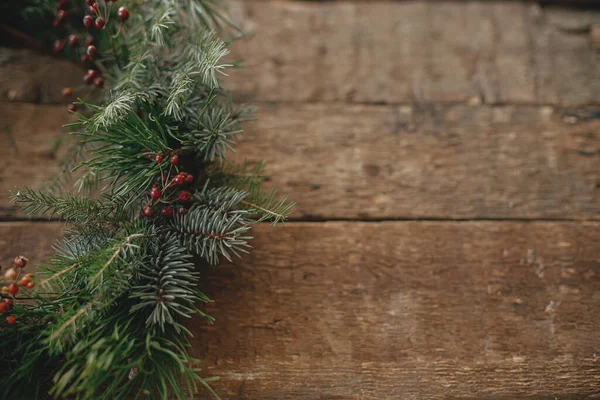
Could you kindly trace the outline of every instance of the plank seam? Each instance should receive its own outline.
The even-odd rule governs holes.
[[[424,218],[412,217],[399,217],[397,218],[365,218],[361,219],[355,218],[290,218],[284,223],[313,223],[317,224],[331,222],[347,222],[368,223],[391,222],[438,222],[461,223],[483,222],[504,223],[535,223],[539,222],[558,223],[596,223],[600,222],[600,218],[515,218],[444,218],[428,217]],[[12,219],[0,219],[0,223],[24,223],[31,222],[43,224],[48,223],[64,223],[64,221],[57,219],[16,218]],[[269,222],[262,222],[263,225],[269,225]]]
[[[466,101],[458,101],[448,100],[442,101],[412,102],[393,102],[361,101],[299,101],[293,100],[265,101],[251,99],[244,99],[243,103],[250,103],[257,106],[263,106],[272,107],[280,105],[303,105],[326,106],[340,106],[344,105],[351,106],[394,107],[410,106],[414,107],[451,106],[470,106],[474,108],[483,107],[507,107],[511,106],[536,108],[547,107],[552,107],[561,110],[570,110],[584,108],[599,108],[600,104],[592,102],[588,103],[579,103],[571,105],[558,103],[513,102],[503,102],[483,103],[474,105]],[[63,106],[67,103],[61,102],[46,102],[42,103],[36,102],[0,100],[0,105],[14,104],[15,105],[33,105],[39,107],[54,107]]]

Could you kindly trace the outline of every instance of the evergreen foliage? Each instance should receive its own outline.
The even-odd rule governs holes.
[[[77,105],[83,110],[75,123],[69,125],[78,140],[61,163],[64,174],[39,191],[27,187],[12,193],[12,200],[28,215],[61,218],[66,224],[66,236],[55,245],[56,254],[45,264],[30,299],[2,293],[15,300],[11,314],[17,318],[17,327],[0,325],[0,365],[7,368],[0,383],[0,398],[75,398],[80,399],[189,398],[203,386],[217,397],[208,384],[211,380],[200,376],[187,339],[192,335],[182,322],[196,315],[212,321],[199,307],[210,299],[198,289],[201,279],[194,260],[214,265],[249,252],[252,224],[264,221],[275,223],[286,220],[293,205],[275,190],[263,191],[264,169],[263,164],[235,164],[225,158],[234,150],[236,137],[243,133],[242,123],[255,118],[252,107],[236,107],[219,80],[230,66],[224,60],[229,40],[240,33],[227,21],[217,0],[120,0],[118,5],[128,7],[132,17],[125,23],[119,25],[112,2],[97,1],[107,19],[105,28],[94,34],[100,55],[93,63],[107,80],[105,101],[97,105],[79,98]],[[81,10],[86,10],[85,0],[69,0]]]

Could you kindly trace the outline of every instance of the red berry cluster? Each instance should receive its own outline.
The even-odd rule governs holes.
[[[161,173],[161,183],[153,185],[149,193],[149,202],[143,209],[143,215],[151,219],[155,214],[155,210],[159,207],[161,214],[165,217],[172,217],[175,208],[180,215],[187,215],[187,209],[184,205],[191,199],[191,194],[189,190],[182,189],[182,185],[191,184],[194,180],[194,175],[181,171],[171,178],[171,174],[179,163],[179,157],[176,154],[169,159],[169,172],[165,175]],[[164,160],[163,155],[156,155],[154,159],[156,163],[162,164]]]
[[[33,289],[35,286],[33,273],[26,274],[20,278],[21,272],[26,266],[29,260],[22,256],[16,256],[13,261],[14,267],[7,269],[3,276],[3,280],[6,285],[1,288],[0,299],[0,314],[10,313],[13,308],[13,302],[19,291],[19,286],[28,289]],[[6,317],[6,322],[10,325],[14,325],[16,322],[16,318],[13,314]]]
[[[89,28],[104,29],[109,21],[111,9],[113,4],[117,0],[106,0],[102,2],[95,0],[85,0],[90,15],[85,15],[83,19],[83,24],[85,28]],[[94,38],[90,36],[85,39],[85,46],[82,50],[78,48],[80,40],[75,34],[70,34],[66,40],[56,40],[54,44],[54,51],[57,53],[62,52],[67,44],[75,51],[81,52],[81,61],[85,64],[90,64],[94,62],[98,56],[98,50],[94,43]],[[88,85],[93,85],[98,88],[104,87],[104,79],[98,75],[97,69],[89,69],[83,78],[84,83]],[[53,24],[55,28],[65,23],[68,13],[65,9],[68,4],[68,0],[59,0],[57,4],[57,14]],[[129,10],[123,6],[118,9],[117,16],[121,25],[129,18]],[[72,96],[72,90],[69,88],[64,88],[62,94],[66,97]],[[72,103],[68,107],[68,111],[75,112],[77,109],[77,105]]]

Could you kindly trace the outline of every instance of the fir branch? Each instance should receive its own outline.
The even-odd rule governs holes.
[[[269,221],[274,225],[281,221],[285,221],[289,216],[295,204],[295,203],[288,201],[289,195],[281,195],[278,190],[274,189],[264,192],[261,187],[255,187],[251,192],[250,190],[247,200],[242,200],[243,209],[245,209],[252,215],[256,215],[255,223],[265,221]]]
[[[82,307],[72,316],[55,331],[51,335],[48,340],[53,341],[60,337],[61,333],[73,324],[74,324],[76,320],[86,313],[93,305],[93,303],[88,303]]]
[[[92,283],[96,281],[106,270],[113,262],[119,254],[120,254],[126,249],[132,247],[139,248],[139,246],[131,245],[131,241],[135,239],[141,238],[146,236],[142,234],[134,234],[125,238],[125,240],[120,244],[112,255],[102,268],[91,278],[90,282]]]
[[[175,12],[174,8],[170,7],[166,7],[161,9],[157,11],[153,24],[150,30],[150,34],[151,38],[159,47],[163,47],[167,46],[168,38],[167,32],[172,26],[176,24],[172,17]]]
[[[226,76],[224,69],[233,66],[230,64],[218,64],[229,52],[224,42],[215,38],[212,30],[201,30],[197,35],[192,37],[192,41],[187,46],[182,48],[182,53],[185,58],[189,59],[188,63],[184,64],[184,69],[191,75],[196,75],[200,77],[200,82],[205,85],[212,87],[218,87],[219,85],[216,75],[218,73]]]
[[[94,116],[91,121],[95,129],[104,128],[108,127],[133,111],[133,105],[139,96],[134,91],[126,90],[121,92],[104,107],[93,107],[94,109],[98,109],[98,111]],[[79,104],[90,107],[84,102],[80,102]]]
[[[62,219],[74,224],[95,223],[103,212],[103,208],[101,204],[89,199],[81,197],[77,197],[67,193],[62,197],[57,196],[38,191],[25,187],[24,189],[11,193],[11,200],[13,204],[18,204],[27,215],[38,215],[49,214],[49,218],[57,214]]]
[[[48,284],[49,282],[54,280],[80,266],[82,264],[78,263],[75,263],[68,267],[63,269],[40,282],[40,286],[44,286]]]
[[[164,114],[170,116],[171,116],[177,120],[182,120],[184,116],[184,105],[194,88],[195,82],[188,73],[182,72],[172,77],[171,91],[166,101]]]

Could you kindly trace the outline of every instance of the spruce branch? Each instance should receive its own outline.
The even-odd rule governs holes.
[[[231,114],[220,108],[213,108],[201,114],[196,123],[197,129],[191,131],[183,135],[184,143],[184,148],[193,148],[196,153],[206,159],[213,161],[217,158],[224,159],[228,150],[234,151],[233,144],[236,136],[243,132],[237,120],[232,118]]]
[[[224,256],[227,260],[232,261],[231,254],[240,257],[240,253],[247,253],[250,246],[247,241],[253,238],[246,235],[250,228],[244,218],[244,214],[239,212],[227,214],[208,208],[199,208],[192,208],[185,217],[176,216],[170,225],[170,229],[178,239],[180,243],[193,253],[205,259],[212,265],[217,265],[220,256]]]
[[[145,323],[149,326],[158,326],[164,333],[166,324],[173,326],[176,331],[181,331],[181,325],[177,322],[177,317],[191,318],[192,314],[203,314],[195,306],[196,301],[209,302],[208,298],[197,289],[199,278],[198,273],[194,271],[194,266],[190,261],[191,257],[185,248],[181,247],[176,237],[170,236],[161,237],[160,244],[155,249],[148,263],[143,266],[139,272],[138,284],[132,287],[131,299],[137,299],[137,304],[130,309],[130,313],[141,312],[148,315]]]
[[[209,187],[210,181],[207,181],[202,191],[198,192],[194,194],[194,199],[198,208],[205,208],[224,213],[230,213],[234,212],[241,213],[245,212],[236,211],[248,194],[244,191],[229,187]]]

